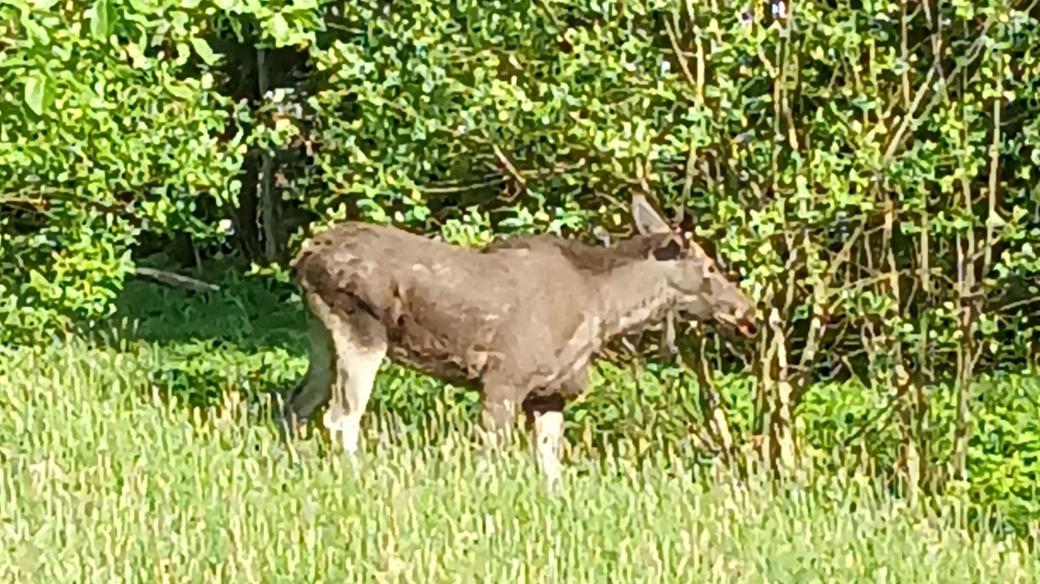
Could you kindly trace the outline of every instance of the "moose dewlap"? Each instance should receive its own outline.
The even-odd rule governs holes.
[[[309,240],[291,265],[310,315],[310,360],[306,376],[287,398],[281,414],[289,432],[321,406],[328,404],[323,423],[351,455],[358,449],[360,425],[381,361],[386,358],[456,385],[468,385],[481,391],[482,425],[492,436],[511,427],[521,406],[536,432],[539,466],[554,480],[560,472],[559,454],[565,402],[581,393],[587,384],[587,367],[603,345],[618,335],[652,325],[670,313],[697,321],[716,320],[750,337],[756,330],[753,304],[692,239],[674,231],[642,196],[633,198],[632,215],[638,234],[604,249],[548,235],[531,236],[495,243],[480,250],[451,245],[386,226],[347,221]]]

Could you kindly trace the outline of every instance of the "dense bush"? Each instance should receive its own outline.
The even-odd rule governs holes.
[[[4,174],[6,314],[16,317],[55,307],[92,316],[102,312],[135,240],[148,231],[212,234],[228,214],[245,140],[263,152],[292,143],[308,147],[310,171],[272,167],[273,188],[326,220],[357,216],[436,232],[455,222],[480,228],[470,239],[516,230],[584,231],[590,222],[618,228],[629,186],[645,178],[665,208],[689,207],[700,232],[741,275],[767,311],[777,307],[792,358],[819,372],[839,366],[820,354],[848,356],[848,366],[888,371],[891,346],[906,346],[905,362],[926,376],[961,350],[960,334],[972,335],[969,357],[989,366],[1020,361],[1035,350],[1034,313],[1029,310],[1040,265],[1035,253],[1040,225],[1035,174],[1040,118],[1037,114],[1036,19],[1013,2],[953,3],[934,15],[929,8],[878,2],[856,10],[812,2],[766,6],[720,3],[696,9],[660,2],[594,6],[577,3],[353,3],[347,7],[315,2],[272,9],[226,2],[201,2],[190,10],[105,0],[89,6],[7,3],[3,9],[4,35],[20,41],[4,49]],[[272,91],[253,103],[249,137],[243,137],[226,94],[251,81],[260,74]],[[242,45],[296,47],[307,60],[259,58]]]
[[[486,234],[520,230],[582,232],[590,222],[625,228],[620,212],[633,182],[645,177],[665,208],[689,207],[701,233],[742,276],[766,309],[778,308],[791,359],[818,372],[842,366],[823,356],[844,356],[865,372],[892,375],[894,347],[906,347],[905,365],[926,377],[965,350],[986,366],[1019,362],[1036,351],[1036,314],[1023,309],[1037,292],[1040,210],[1034,168],[1038,160],[1036,19],[1008,2],[949,5],[942,14],[885,2],[854,10],[816,2],[774,3],[772,15],[736,2],[690,9],[663,2],[612,4],[555,3],[552,8],[525,2],[383,4],[359,2],[335,18],[339,32],[311,49],[316,73],[304,135],[313,143],[323,189],[300,202],[331,220],[354,216],[435,231],[451,219],[479,225]],[[972,336],[971,348],[958,341],[962,333]]]
[[[791,417],[813,381],[859,379],[862,383],[892,390],[886,401],[901,443],[891,463],[903,466],[914,482],[948,476],[928,462],[951,462],[953,478],[965,478],[971,440],[972,379],[975,372],[1024,371],[1037,358],[1040,213],[1038,69],[1040,22],[1024,3],[1000,2],[917,5],[877,2],[857,8],[821,2],[689,5],[658,2],[611,4],[499,2],[393,4],[360,2],[330,17],[330,32],[308,49],[314,67],[297,126],[315,165],[291,197],[326,221],[356,216],[441,234],[456,241],[479,243],[500,232],[549,230],[585,237],[591,224],[622,231],[622,210],[631,186],[645,180],[663,207],[692,213],[699,233],[744,281],[770,323],[757,347],[737,347],[741,360],[712,348],[712,368],[733,370],[749,362],[755,375],[755,431],[769,430],[774,456],[792,449]],[[955,387],[953,416],[941,420],[930,404],[936,386]],[[952,434],[948,449],[935,451]]]
[[[202,10],[189,11],[142,2],[124,3],[97,1],[88,8],[52,2],[5,2],[0,8],[0,34],[6,41],[0,49],[0,85],[5,93],[0,113],[0,184],[0,229],[0,305],[4,322],[0,342],[40,340],[51,326],[66,324],[68,317],[95,318],[107,313],[126,273],[133,268],[130,251],[142,233],[178,231],[200,234],[215,232],[217,226],[196,218],[193,210],[204,205],[224,205],[234,193],[234,179],[244,150],[240,135],[233,134],[233,106],[216,92],[213,75],[192,65],[192,58],[215,59],[205,39],[210,20]]]

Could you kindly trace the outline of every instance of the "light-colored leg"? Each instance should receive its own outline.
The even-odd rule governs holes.
[[[477,472],[488,472],[491,467],[491,458],[496,456],[496,452],[511,441],[513,428],[515,424],[518,405],[512,398],[511,389],[497,384],[486,384],[482,392],[480,421],[477,430],[482,446],[482,455],[477,458]]]
[[[349,349],[340,354],[338,361],[350,361],[344,366],[338,366],[336,387],[333,392],[333,400],[323,418],[324,425],[334,435],[339,432],[344,451],[352,456],[358,451],[360,436],[360,423],[367,406],[379,367],[385,355],[385,351],[357,351]]]
[[[550,484],[555,484],[561,476],[562,468],[560,457],[563,435],[563,411],[547,411],[535,414],[535,428],[537,455],[540,468],[545,474]]]
[[[560,461],[563,439],[563,412],[565,401],[561,394],[551,394],[539,396],[529,396],[523,404],[529,428],[533,426],[535,437],[536,458],[540,469],[548,480],[550,486],[554,486],[562,475],[562,465]]]
[[[498,400],[485,398],[482,404],[481,413],[481,428],[488,436],[497,439],[503,439],[508,436],[515,422],[517,408],[515,403],[507,399]]]
[[[385,328],[370,315],[361,312],[343,316],[334,313],[327,316],[326,321],[335,321],[335,325],[330,327],[336,359],[335,375],[329,408],[323,418],[324,425],[335,440],[337,432],[345,452],[353,457],[359,449],[361,419],[366,409],[379,368],[387,352],[387,341]]]

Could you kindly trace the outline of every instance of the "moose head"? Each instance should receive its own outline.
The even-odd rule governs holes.
[[[757,335],[757,326],[754,305],[737,284],[730,280],[719,268],[716,263],[693,239],[689,231],[674,231],[641,194],[633,195],[631,212],[636,228],[640,235],[654,240],[648,255],[658,261],[665,272],[667,283],[677,298],[675,308],[682,319],[699,321],[715,320],[747,337]]]

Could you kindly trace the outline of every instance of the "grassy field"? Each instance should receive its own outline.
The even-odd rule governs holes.
[[[158,391],[150,381],[155,358],[132,347],[92,348],[74,343],[49,351],[15,353],[0,364],[4,406],[0,409],[0,541],[0,582],[154,582],[474,581],[937,582],[1038,582],[1040,561],[1033,542],[967,530],[964,510],[953,504],[939,515],[887,496],[864,479],[838,478],[813,480],[810,487],[773,490],[756,481],[711,480],[688,466],[678,452],[659,452],[640,468],[624,457],[572,458],[561,493],[547,493],[522,446],[488,460],[469,438],[469,421],[445,411],[433,412],[428,426],[375,416],[366,420],[366,452],[356,469],[332,451],[323,436],[304,437],[291,453],[262,414],[232,393],[216,406],[196,407]]]

